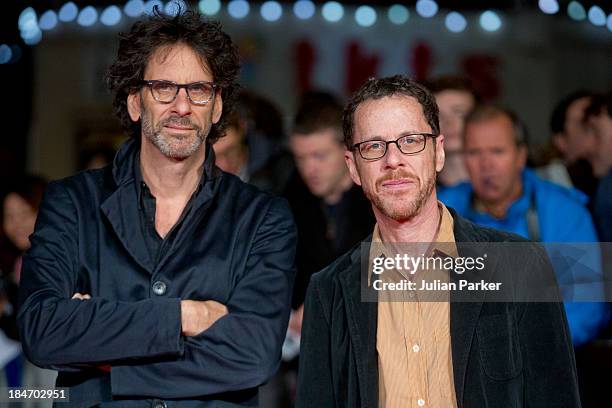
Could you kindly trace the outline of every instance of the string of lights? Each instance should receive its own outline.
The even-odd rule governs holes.
[[[344,5],[337,1],[329,1],[322,4],[316,4],[310,0],[298,0],[290,4],[283,4],[273,0],[255,3],[247,0],[231,0],[225,3],[218,0],[200,0],[197,5],[202,14],[213,17],[225,10],[230,17],[239,20],[257,12],[263,20],[272,23],[278,21],[292,12],[296,19],[306,21],[317,17],[317,8],[321,18],[332,24],[352,17],[357,25],[363,27],[372,27],[381,19],[386,18],[394,25],[400,26],[408,23],[411,18],[431,18],[442,13],[435,0],[418,0],[413,10],[402,4],[395,4],[385,8],[362,5],[357,7]],[[90,27],[99,24],[110,27],[117,25],[125,18],[137,18],[145,14],[151,14],[155,7],[170,15],[174,14],[181,8],[187,8],[184,0],[173,0],[165,2],[160,0],[129,0],[123,6],[111,5],[101,10],[90,5],[80,8],[72,1],[63,4],[59,10],[46,10],[39,17],[33,7],[28,7],[21,12],[18,21],[18,26],[24,43],[31,46],[37,44],[42,40],[43,32],[52,30],[60,24],[75,23],[83,27]],[[593,5],[586,9],[578,0],[571,0],[564,10],[570,19],[578,22],[587,21],[596,27],[607,27],[608,32],[612,32],[612,12],[608,16],[599,5]],[[503,25],[503,14],[492,9],[479,12],[478,23],[484,31],[493,33],[500,30]],[[468,28],[468,19],[459,11],[449,10],[444,12],[444,25],[451,33],[461,33]],[[0,44],[0,64],[15,62],[20,52],[18,45]],[[550,15],[560,14],[562,10],[557,0],[538,0],[538,6],[541,12]]]

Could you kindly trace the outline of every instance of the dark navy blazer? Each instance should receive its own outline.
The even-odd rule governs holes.
[[[124,144],[112,165],[101,170],[87,171],[49,185],[42,204],[29,251],[24,258],[21,286],[20,331],[25,353],[38,366],[60,370],[56,385],[70,387],[70,406],[89,406],[103,401],[122,400],[121,406],[166,399],[172,407],[179,400],[186,400],[184,406],[217,406],[256,405],[257,388],[276,371],[287,326],[293,281],[296,234],[294,223],[286,202],[264,193],[215,167],[213,150],[207,145],[207,158],[204,164],[204,184],[194,197],[193,205],[171,246],[155,266],[149,255],[142,233],[133,167],[139,151],[139,143],[131,140]],[[197,337],[181,336],[180,299],[215,300],[227,305],[229,313]],[[84,301],[70,299],[75,292],[90,293],[93,299]],[[110,374],[98,367],[111,364]]]

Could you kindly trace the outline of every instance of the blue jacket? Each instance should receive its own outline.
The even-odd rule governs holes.
[[[212,149],[208,146],[203,185],[194,195],[193,204],[168,250],[156,264],[152,261],[143,237],[133,167],[140,147],[130,139],[120,150],[113,165],[101,170],[83,172],[62,181],[51,183],[45,195],[31,240],[32,246],[24,259],[21,289],[20,330],[25,353],[37,365],[59,370],[57,386],[70,388],[70,401],[66,406],[89,406],[105,402],[123,407],[141,406],[143,399],[173,400],[172,406],[207,407],[257,405],[257,388],[272,376],[278,367],[289,316],[291,291],[293,285],[296,230],[286,201],[263,193],[215,167]],[[215,300],[227,306],[228,314],[197,336],[187,337],[181,335],[180,299]],[[72,300],[74,292],[92,294],[88,301]],[[101,365],[112,365],[110,372],[99,369]]]
[[[575,189],[569,189],[541,179],[531,170],[525,169],[522,174],[523,194],[509,208],[505,218],[497,219],[488,214],[479,212],[472,207],[472,185],[466,182],[453,187],[441,189],[438,193],[438,198],[448,206],[453,208],[460,214],[474,223],[514,233],[529,238],[529,230],[527,214],[533,205],[537,214],[539,240],[545,243],[559,243],[598,242],[597,235],[590,215],[585,206],[587,197]],[[608,309],[604,303],[590,302],[564,302],[574,345],[578,346],[587,342],[596,336],[601,327],[608,322]],[[602,271],[598,251],[590,251],[592,255],[590,263],[596,271]],[[556,271],[559,275],[558,269],[553,261]]]

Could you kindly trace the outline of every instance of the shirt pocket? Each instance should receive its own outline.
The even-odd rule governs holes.
[[[511,315],[492,315],[490,316],[482,316],[479,321],[477,328],[477,332],[479,351],[483,368],[486,375],[490,378],[497,381],[511,380],[521,374],[523,368],[519,340],[518,330],[514,320]]]

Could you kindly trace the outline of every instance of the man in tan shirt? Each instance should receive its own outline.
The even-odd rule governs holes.
[[[479,227],[460,217],[437,200],[435,188],[436,175],[444,166],[444,136],[440,134],[436,101],[428,90],[404,76],[368,80],[356,93],[344,111],[345,158],[353,181],[362,187],[372,206],[377,223],[371,237],[312,277],[305,304],[297,401],[297,407],[444,407],[580,407],[573,354],[562,304],[555,302],[491,302],[477,296],[466,302],[460,302],[444,288],[454,282],[456,269],[414,267],[411,271],[399,262],[403,246],[412,244],[413,257],[455,259],[465,254],[459,243],[485,246],[489,242],[521,242],[520,237]],[[527,273],[554,276],[543,248],[523,242],[525,248],[519,257],[503,257],[504,262],[492,262],[491,269],[502,274]],[[443,287],[435,299],[413,288],[424,285],[423,280]],[[369,296],[373,287],[377,292],[373,302]],[[382,272],[373,268],[384,264],[387,269]]]

